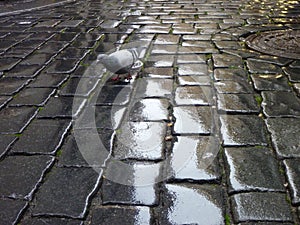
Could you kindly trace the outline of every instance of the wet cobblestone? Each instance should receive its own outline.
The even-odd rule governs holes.
[[[249,35],[264,35],[264,31],[288,30],[295,31],[299,30],[299,1],[244,0],[240,1],[198,0],[182,0],[176,1],[154,0],[95,1],[69,0],[38,8],[27,8],[49,4],[47,0],[41,2],[28,0],[22,5],[24,11],[9,12],[21,7],[7,1],[0,1],[0,224],[150,224],[170,224],[295,225],[300,223],[299,166],[299,102],[299,77],[300,59],[290,58],[288,54],[276,57],[250,49],[246,40]],[[107,80],[112,74],[105,71],[96,61],[98,54],[142,45],[146,47],[142,66],[131,74],[134,79],[118,81]],[[299,44],[293,43],[295,49]]]

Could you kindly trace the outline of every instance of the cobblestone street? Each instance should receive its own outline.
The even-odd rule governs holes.
[[[300,225],[300,2],[284,0],[231,0],[227,1],[213,0],[121,0],[86,0],[44,1],[37,4],[29,0],[23,7],[0,0],[0,224],[103,225],[125,224],[148,225],[188,224],[209,225]],[[134,70],[131,78],[113,82],[112,75],[97,60],[97,55],[140,46],[145,48],[140,61],[144,63]]]

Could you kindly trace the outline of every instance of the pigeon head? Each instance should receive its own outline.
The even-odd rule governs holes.
[[[108,55],[104,54],[99,54],[97,57],[97,61],[102,62],[107,61],[108,57]]]

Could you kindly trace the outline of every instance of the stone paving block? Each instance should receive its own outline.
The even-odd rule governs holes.
[[[32,78],[36,77],[40,70],[41,70],[39,66],[35,65],[30,65],[18,64],[18,65],[14,67],[14,68],[7,72],[5,74],[6,77],[15,77],[28,78]]]
[[[87,204],[89,201],[92,193],[95,192],[95,188],[99,185],[98,177],[99,175],[94,169],[90,168],[53,168],[35,195],[35,198],[33,203],[32,212],[34,216],[42,215],[65,216],[75,218],[81,218],[85,215],[87,208]]]
[[[38,185],[41,181],[45,173],[54,162],[54,158],[49,156],[43,156],[11,156],[6,158],[0,162],[0,196],[20,199],[19,198],[31,199],[33,193],[37,188]]]
[[[261,91],[291,91],[291,89],[289,85],[288,86],[288,81],[286,77],[280,74],[281,75],[270,75],[260,74],[262,75],[256,74],[252,74],[251,77],[253,81],[255,89]]]
[[[28,204],[27,202],[23,201],[8,199],[0,199],[0,223],[3,224],[16,224],[22,212],[23,211],[24,211]]]
[[[94,209],[92,212],[91,221],[90,225],[97,225],[118,224],[129,225],[133,224],[137,224],[150,225],[151,217],[150,213],[150,209],[148,207],[140,206],[131,207],[111,206],[104,206]]]
[[[62,58],[69,59],[78,59],[82,60],[90,51],[89,49],[84,49],[70,46],[65,49],[58,55],[57,56],[58,59],[64,59]]]
[[[300,119],[298,118],[268,118],[266,121],[267,126],[272,138],[272,142],[277,153],[279,157],[299,157],[300,155],[300,151],[299,153],[300,147],[299,141],[300,123]]]
[[[177,63],[179,64],[183,64],[200,63],[206,63],[206,59],[207,61],[205,54],[200,55],[198,54],[199,55],[191,54],[187,54],[185,55],[178,55],[177,59]]]
[[[179,64],[178,67],[178,74],[179,76],[192,75],[204,76],[208,75],[208,68],[206,64]]]
[[[138,79],[137,81],[135,98],[153,97],[164,97],[168,98],[171,96],[173,89],[173,81],[172,79],[168,79],[142,78],[144,79]]]
[[[29,125],[19,138],[19,139],[12,147],[11,151],[15,153],[31,153],[29,154],[38,153],[55,154],[61,144],[69,129],[71,125],[71,120],[55,120],[39,119],[32,121]]]
[[[115,158],[120,159],[127,159],[150,160],[157,160],[163,158],[164,139],[166,132],[166,124],[163,122],[129,122],[125,121],[117,131],[115,144],[113,150],[113,154]]]
[[[214,41],[214,42],[218,48],[223,50],[224,49],[238,49],[242,48],[240,44],[238,42],[234,41]]]
[[[81,78],[71,77],[60,91],[60,95],[65,96],[75,96],[88,97],[91,93],[96,87],[100,81],[98,78]]]
[[[152,57],[151,55],[149,59],[147,59],[147,65],[155,67],[172,67],[175,59],[173,55],[153,55]]]
[[[243,80],[247,80],[247,73],[244,69],[234,68],[218,68],[214,70],[214,76],[215,80],[220,81],[231,80],[229,81]]]
[[[209,47],[205,47],[189,46],[179,46],[178,50],[178,54],[207,54],[218,53],[218,50],[215,48]]]
[[[215,87],[218,93],[225,94],[245,94],[249,93],[249,94],[253,93],[253,89],[251,85],[246,81],[238,79],[234,80],[229,80],[219,81],[215,83]]]
[[[132,121],[157,121],[168,120],[169,116],[169,112],[168,110],[170,106],[170,103],[165,99],[160,99],[149,98],[145,99],[141,99],[140,101],[135,102],[135,103],[130,110],[129,115],[129,120]]]
[[[180,76],[179,75],[178,80],[179,85],[186,86],[186,85],[197,86],[209,86],[211,84],[211,80],[210,77],[206,76]]]
[[[78,102],[78,105],[72,105],[76,103],[73,102],[74,98],[72,97],[63,97],[59,96],[61,97],[51,97],[50,99],[38,114],[38,118],[66,118],[77,117],[80,111],[85,104],[86,100],[81,99],[77,100],[80,101],[80,105]]]
[[[46,71],[48,73],[60,73],[64,74],[73,72],[75,70],[79,63],[79,60],[75,59],[59,59],[52,61],[48,66],[48,67]]]
[[[17,58],[4,58],[4,57],[0,59],[0,71],[7,71],[11,69],[18,64],[21,60]]]
[[[263,91],[262,94],[263,100],[262,104],[264,113],[269,117],[299,117],[300,115],[300,101],[298,97],[293,93],[291,92],[279,91],[273,92]]]
[[[179,43],[179,40],[180,36],[176,35],[168,34],[159,34],[158,36],[157,34],[156,40],[155,38],[154,44],[160,44],[164,45],[169,44],[175,44],[175,45]]]
[[[176,54],[177,52],[178,46],[176,45],[163,45],[163,48],[162,45],[153,45],[153,47],[151,53],[151,54],[155,55],[153,54],[159,54],[159,55],[163,54],[167,55],[165,54]]]
[[[218,166],[215,158],[217,155],[219,150],[219,146],[213,138],[214,137],[179,136],[173,147],[172,155],[170,161],[170,172],[169,172],[173,179],[177,180],[210,181],[215,181],[220,178],[220,174]]]
[[[174,132],[177,134],[209,134],[211,133],[214,126],[213,121],[212,113],[212,109],[211,107],[203,106],[181,106],[177,107],[174,107],[174,116],[176,119],[176,121],[174,125]]]
[[[175,101],[177,105],[211,105],[212,101],[212,91],[210,87],[206,86],[181,86],[176,88],[175,95]]]
[[[28,79],[10,78],[9,78],[4,77],[0,78],[0,95],[13,95],[20,91],[23,88],[28,84],[30,80]]]
[[[84,20],[68,20],[64,21],[60,23],[59,23],[57,27],[76,27],[80,25]]]
[[[275,222],[276,221],[285,222],[294,221],[292,216],[290,207],[286,199],[286,193],[266,192],[261,193],[259,192],[253,192],[251,193],[245,193],[237,194],[231,197],[233,208],[233,214],[235,222],[258,221],[271,221]]]
[[[218,94],[218,101],[217,99],[218,110],[223,111],[229,113],[237,112],[238,113],[259,113],[260,109],[260,108],[257,102],[252,94]]]
[[[51,42],[49,41],[47,42],[40,47],[39,48],[35,53],[39,54],[43,54],[43,53],[55,55],[59,52],[63,50],[68,44],[69,43],[61,42]]]
[[[126,105],[130,100],[130,95],[132,90],[132,86],[126,85],[106,85],[102,87],[100,92],[98,96],[97,95],[96,105]]]
[[[21,61],[20,65],[37,65],[41,66],[49,63],[53,56],[52,54],[46,53],[33,53],[25,58],[25,59]]]
[[[59,156],[58,161],[59,166],[89,167],[98,168],[103,167],[106,160],[110,157],[110,153],[112,138],[113,130],[107,129],[81,129],[79,130],[74,130],[72,134],[67,137],[64,144],[60,149],[58,153]]]
[[[13,99],[9,104],[11,106],[43,106],[55,92],[57,90],[50,88],[26,88],[16,95]]]
[[[173,78],[173,68],[171,67],[146,67],[143,72],[143,76],[154,78],[164,78],[162,79],[169,78]]]
[[[217,186],[206,185],[184,184],[166,184],[166,192],[163,196],[163,205],[159,207],[158,220],[160,224],[224,224],[223,214],[222,210],[223,204],[223,200],[221,188]]]
[[[267,74],[281,74],[282,72],[281,68],[279,66],[269,63],[263,62],[253,59],[248,59],[246,62],[250,73]]]
[[[285,190],[283,183],[283,177],[280,176],[278,164],[270,148],[262,147],[246,147],[244,148],[226,148],[225,153],[228,165],[229,181],[230,186],[229,188],[229,192],[252,191],[267,191],[269,192],[280,191],[284,192]]]
[[[284,73],[286,74],[291,82],[300,82],[299,73],[300,73],[300,69],[298,68],[284,67],[286,68],[283,68]]]
[[[8,96],[0,96],[0,109],[4,108],[7,104],[8,102],[12,100],[12,97]]]
[[[223,142],[225,146],[232,146],[239,145],[237,146],[252,145],[267,145],[266,131],[263,120],[259,117],[255,115],[220,115],[221,125],[221,133],[223,138]]]
[[[23,130],[33,118],[36,114],[37,113],[37,109],[33,107],[7,107],[9,108],[5,108],[0,111],[0,133],[5,134],[12,134],[21,133]]]
[[[238,67],[243,68],[244,66],[242,59],[243,58],[234,55],[224,54],[213,54],[212,56],[214,64],[214,67],[218,68],[219,67],[229,67],[227,68],[234,67]]]
[[[13,135],[0,135],[0,144],[1,142],[0,149],[0,158],[5,155],[8,150],[10,146],[10,145],[18,138]]]
[[[171,29],[170,25],[164,24],[166,25],[161,24],[157,25],[156,24],[152,24],[150,25],[146,25],[141,28],[135,32],[140,33],[148,33],[152,34],[150,33],[161,34],[167,34],[169,33]]]
[[[31,84],[28,84],[28,87],[37,88],[57,88],[63,84],[68,78],[67,76],[63,76],[59,74],[53,74],[41,73],[34,79],[35,80],[29,83]]]
[[[132,186],[113,182],[105,179],[102,183],[101,194],[102,192],[102,200],[103,204],[123,204],[136,205],[153,206],[158,204],[158,200],[156,194],[155,176],[151,177],[150,178],[148,174],[147,177],[142,177],[142,179],[147,180],[147,185],[139,186],[140,185]],[[134,169],[140,165],[135,165]],[[136,176],[133,171],[132,176]],[[148,169],[152,170],[153,168],[149,167]],[[114,194],[118,192],[118,195]],[[158,173],[158,171],[155,172]],[[131,178],[134,179],[136,178]]]
[[[296,158],[297,159],[288,159],[284,160],[284,164],[285,166],[289,184],[290,185],[289,187],[291,191],[292,201],[293,204],[297,204],[297,206],[300,202],[300,181],[299,176],[300,170],[299,166],[300,160]]]

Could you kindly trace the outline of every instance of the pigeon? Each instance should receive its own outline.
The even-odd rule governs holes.
[[[118,75],[117,77],[111,79],[114,80],[118,80],[120,79],[119,75],[122,74],[126,74],[127,72],[128,76],[125,78],[130,80],[132,78],[130,72],[137,61],[141,56],[142,55],[141,53],[147,48],[143,47],[138,47],[140,48],[135,48],[119,50],[112,53],[108,55],[106,54],[99,54],[97,57],[97,61],[103,64],[105,68],[109,71]]]

